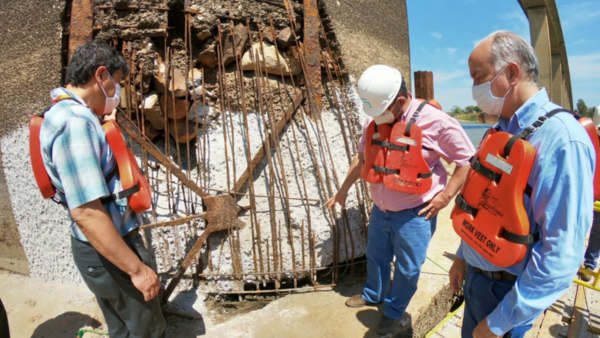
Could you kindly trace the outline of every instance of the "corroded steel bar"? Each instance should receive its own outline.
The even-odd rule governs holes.
[[[300,92],[294,99],[292,103],[285,112],[284,116],[276,123],[274,131],[271,131],[267,137],[269,138],[273,135],[278,135],[283,129],[289,120],[304,98],[304,95]],[[250,176],[250,172],[261,161],[265,154],[265,148],[264,144],[257,152],[252,160],[250,165],[238,179],[234,186],[233,190],[237,192],[241,190]]]
[[[304,34],[303,38],[304,46],[304,53],[306,57],[306,65],[304,75],[306,79],[306,84],[310,95],[309,100],[311,103],[311,116],[316,116],[320,115],[322,108],[322,85],[321,74],[320,57],[321,49],[319,41],[319,25],[320,23],[318,9],[317,0],[303,0],[304,16]]]
[[[142,230],[155,228],[162,227],[167,227],[181,225],[197,219],[202,218],[203,219],[206,215],[206,213],[202,213],[202,214],[183,217],[176,219],[168,221],[155,223],[151,224],[142,225],[139,229]]]
[[[156,158],[158,162],[172,172],[181,182],[183,184],[189,188],[201,197],[206,198],[211,196],[206,193],[194,182],[187,178],[178,166],[173,163],[152,143],[145,139],[145,136],[139,134],[138,130],[128,118],[122,114],[117,115],[122,118],[117,119],[119,126],[134,140],[149,153]]]
[[[93,0],[73,0],[71,10],[70,32],[69,41],[69,53],[68,58],[70,59],[77,47],[87,42],[93,41]]]
[[[225,69],[223,65],[223,57],[222,36],[220,20],[217,20],[218,36],[217,44],[218,48],[217,52],[218,66],[218,74],[217,76],[219,80],[219,90],[221,94],[221,107],[222,124],[224,139],[224,144],[225,160],[227,180],[227,188],[228,192],[231,192],[230,181],[230,177],[228,156],[226,119],[225,115],[224,104],[224,91],[227,91],[226,80],[222,78],[225,76]]]

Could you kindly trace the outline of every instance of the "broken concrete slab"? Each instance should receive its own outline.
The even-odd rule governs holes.
[[[208,43],[204,48],[199,54],[196,60],[196,62],[201,64],[206,67],[211,68],[215,68],[218,64],[217,56],[215,48],[216,48],[216,43],[213,41],[212,43]]]
[[[155,129],[149,121],[146,121],[144,131],[147,138],[152,141],[159,137],[163,135],[163,132],[156,129]]]
[[[146,120],[149,121],[156,130],[164,130],[164,116],[161,109],[160,102],[160,96],[153,92],[144,96],[144,99],[142,103],[142,110],[144,114]]]
[[[198,123],[205,123],[203,122],[209,123],[218,116],[218,113],[211,107],[207,105],[203,105],[202,102],[197,101],[196,103],[192,104],[188,114],[188,119],[191,121],[198,121]]]
[[[166,71],[172,71],[168,76],[170,79],[170,83],[168,87],[169,93],[173,93],[176,97],[185,97],[187,90],[186,76],[180,70],[176,68],[172,70],[168,70],[165,64],[161,60],[157,60],[157,64],[153,73],[153,80],[154,88],[157,92],[162,94],[167,91],[167,76]]]
[[[177,120],[185,117],[188,112],[189,108],[189,101],[180,99],[167,96],[165,100],[164,96],[162,96],[160,102],[163,114],[167,114],[168,118]],[[166,100],[166,109],[165,110],[164,104]]]
[[[168,128],[169,134],[179,143],[185,143],[190,141],[194,139],[197,135],[195,123],[187,122],[185,118],[184,119],[174,120],[170,120]]]
[[[281,49],[286,49],[290,47],[295,41],[295,39],[292,30],[288,27],[282,30],[281,30],[277,36],[277,46]]]
[[[256,54],[258,54],[258,59],[260,63],[262,70],[266,70],[268,74],[289,76],[301,74],[302,70],[301,66],[297,60],[289,53],[280,53],[275,46],[266,43],[262,43],[262,51],[261,48],[261,43],[255,43],[249,51],[245,53],[242,62],[242,70],[249,71],[255,70],[255,66],[250,56],[251,52],[256,59]]]
[[[236,58],[241,58],[244,53],[244,47],[248,39],[248,33],[246,29],[243,24],[237,24],[234,28],[230,35],[223,37],[222,45],[223,47],[223,56],[222,61],[224,66],[228,66],[230,64],[235,61]]]

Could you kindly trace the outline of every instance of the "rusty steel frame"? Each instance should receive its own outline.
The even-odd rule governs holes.
[[[298,146],[296,122],[291,118],[297,110],[301,121],[308,125],[302,101],[307,100],[311,119],[316,133],[313,137],[309,131],[305,131],[310,155],[314,160],[317,183],[322,194],[331,195],[340,184],[321,113],[324,92],[320,61],[324,52],[333,66],[326,65],[327,81],[334,87],[333,103],[344,138],[345,152],[351,162],[350,151],[356,151],[357,142],[356,119],[341,116],[353,110],[341,75],[343,71],[328,46],[322,51],[319,41],[320,31],[327,38],[318,10],[317,0],[303,0],[304,18],[304,32],[302,42],[296,35],[295,21],[291,1],[256,0],[261,2],[286,9],[290,26],[295,38],[295,46],[290,48],[303,69],[304,89],[291,76],[292,90],[287,85],[283,74],[277,84],[281,105],[287,97],[290,102],[282,117],[275,119],[273,93],[268,82],[269,75],[258,60],[259,52],[264,58],[262,26],[257,22],[260,47],[251,57],[255,71],[256,97],[264,128],[268,131],[258,152],[251,158],[244,78],[234,42],[235,70],[232,74],[237,78],[232,89],[227,89],[226,70],[222,63],[223,51],[220,22],[217,42],[218,76],[227,177],[227,191],[208,188],[206,163],[207,147],[207,113],[202,122],[195,118],[199,184],[190,178],[190,141],[185,143],[188,162],[187,172],[182,170],[179,143],[173,145],[177,152],[176,165],[146,138],[144,117],[137,105],[133,108],[136,118],[135,123],[129,119],[132,115],[131,93],[129,93],[128,116],[120,111],[118,122],[130,138],[141,146],[142,168],[148,177],[148,154],[152,155],[166,169],[167,197],[171,220],[144,225],[140,229],[152,229],[187,224],[191,234],[194,220],[207,219],[208,212],[198,213],[192,192],[206,202],[216,198],[205,191],[226,193],[216,197],[250,197],[251,205],[247,208],[231,205],[238,212],[242,209],[250,209],[254,272],[241,270],[239,226],[227,230],[226,238],[231,249],[234,273],[222,274],[216,273],[210,254],[207,264],[210,273],[204,274],[198,272],[190,274],[199,278],[233,278],[241,282],[244,277],[255,276],[256,291],[237,290],[230,292],[234,294],[280,292],[303,292],[307,288],[297,288],[297,279],[309,276],[313,284],[317,283],[316,271],[329,270],[326,276],[332,273],[330,287],[338,283],[339,267],[346,269],[362,262],[354,262],[354,242],[345,210],[339,215],[335,208],[327,213],[333,239],[333,264],[327,267],[317,267],[315,235],[312,229],[311,202],[323,203],[324,199],[309,199]],[[228,149],[235,149],[235,136],[230,99],[234,96],[223,94],[235,91],[242,106],[247,152],[247,169],[238,177],[236,172],[235,155],[229,158]],[[289,122],[294,142],[288,139],[287,148],[293,149],[300,168],[303,194],[299,197],[290,197],[280,146],[280,135]],[[254,194],[252,177],[258,163],[267,158],[269,181],[274,182],[276,178],[283,187],[283,196],[276,196],[273,183],[267,196]],[[200,248],[212,231],[207,228],[191,247],[186,249],[187,253],[165,295],[165,301],[198,254]],[[271,212],[271,242],[261,240],[260,223],[257,218],[254,198],[268,198]],[[186,81],[193,66],[190,15],[197,14],[189,9],[185,1],[185,40],[187,63]],[[290,199],[303,201],[307,210],[307,222],[295,229],[291,228]],[[164,59],[166,70],[166,94],[174,73],[172,52],[164,36]],[[362,217],[366,221],[366,210],[370,209],[367,188],[357,183],[356,190]],[[100,6],[96,9],[169,11],[164,0],[163,7],[116,6]],[[173,219],[176,210],[174,192],[175,188],[183,194],[185,216]],[[292,230],[301,232],[301,267],[297,266]],[[168,126],[171,122],[165,109],[165,153],[170,154],[173,146],[169,136]],[[281,199],[285,205],[285,219],[283,223],[275,215],[274,199]],[[290,247],[292,256],[291,270],[284,270],[284,259],[282,255],[284,245]],[[259,283],[265,284],[265,280],[275,280],[276,291],[259,290]],[[295,288],[280,288],[283,275],[291,275]],[[202,99],[197,101],[197,95],[186,96],[186,100],[206,104],[206,94],[202,91]],[[164,261],[173,268],[164,251],[169,252],[168,243],[162,238],[167,247],[160,250]],[[232,21],[243,21],[238,18],[222,16],[218,19],[229,20],[230,31],[234,29]],[[91,38],[94,28],[92,14],[86,30]],[[282,239],[282,225],[287,228],[289,238],[285,245]],[[346,264],[339,264],[341,246],[345,251]],[[128,42],[129,61],[133,62],[135,54]],[[163,95],[163,102],[176,99],[171,91],[171,95]],[[78,36],[78,28],[72,24],[71,37]],[[272,38],[276,39],[273,22],[269,14]],[[235,182],[229,182],[231,161]],[[203,144],[200,148],[200,123],[203,129]],[[250,23],[246,20],[251,45],[253,36],[250,30]],[[240,192],[247,183],[249,188],[249,195]],[[152,214],[156,222],[156,210],[153,202]],[[277,53],[277,64],[282,71],[281,61]],[[86,3],[86,0],[73,0],[74,3]],[[223,240],[219,252],[219,262],[223,247]],[[264,244],[267,256],[262,258]],[[139,28],[136,26],[122,26],[122,28]],[[232,146],[227,145],[229,133]],[[163,25],[159,29],[172,29]],[[304,258],[308,247],[308,259]],[[323,286],[314,286],[315,291]],[[187,114],[184,122],[189,123]],[[131,64],[131,70],[137,69]],[[202,76],[202,85],[206,77]]]

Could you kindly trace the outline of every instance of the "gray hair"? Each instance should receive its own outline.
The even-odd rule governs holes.
[[[524,77],[537,84],[539,71],[538,59],[532,46],[524,39],[515,33],[506,31],[497,31],[492,33],[485,38],[476,43],[476,47],[484,41],[492,40],[492,45],[490,51],[490,55],[491,63],[498,72],[511,62],[515,62],[520,68]]]

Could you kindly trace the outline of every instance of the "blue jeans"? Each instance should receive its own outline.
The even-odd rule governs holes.
[[[397,212],[383,212],[377,206],[373,207],[368,230],[367,259],[367,282],[361,297],[368,302],[378,303],[384,300],[384,315],[393,319],[399,319],[404,313],[416,290],[421,267],[425,260],[428,246],[436,227],[437,215],[425,221],[425,214],[419,217],[418,212],[427,204]],[[391,275],[391,265],[394,255],[396,259],[394,276],[392,285],[388,293]]]
[[[471,338],[473,332],[477,325],[493,311],[505,296],[512,288],[515,282],[503,281],[498,281],[475,272],[472,267],[468,264],[465,280],[464,290],[465,302],[465,308],[461,336],[463,338]],[[525,333],[531,329],[532,325],[516,326],[505,334],[504,337],[519,338],[524,337]]]
[[[597,262],[600,255],[600,212],[594,211],[593,222],[588,243],[588,247],[585,253],[584,260],[584,264],[585,268],[591,270],[595,270],[597,266]]]

